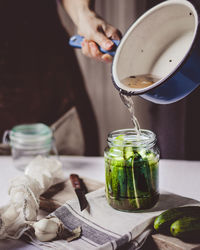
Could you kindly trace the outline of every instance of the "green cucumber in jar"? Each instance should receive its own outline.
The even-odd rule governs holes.
[[[127,167],[126,166],[127,180],[127,192],[128,200],[130,205],[136,208],[140,208],[140,202],[138,198],[138,193],[137,191],[135,178],[134,171],[134,157],[132,156],[126,161],[129,163]]]
[[[144,159],[137,151],[135,154],[136,155],[134,159],[134,171],[136,183],[136,187],[138,191],[138,193],[140,197],[148,195],[151,191],[150,173],[149,168],[148,162],[145,157]]]
[[[112,193],[114,198],[118,199],[119,197],[119,189],[120,191],[119,187],[120,187],[118,179],[118,167],[111,165],[112,182]]]
[[[106,184],[106,188],[108,193],[112,195],[112,179],[111,170],[110,168],[111,162],[110,158],[106,157],[105,160],[105,170]]]
[[[122,194],[123,192],[124,194],[124,187],[122,187],[122,182],[124,181],[122,177],[122,173],[121,173],[124,166],[124,160],[123,149],[124,137],[125,136],[121,135],[117,137],[116,137],[114,141],[114,145],[118,145],[110,148],[109,153],[109,157],[111,158],[110,167],[110,173],[112,177],[111,184],[112,193],[114,198],[118,199],[120,195],[120,189]],[[121,189],[120,187],[121,185]]]
[[[135,172],[134,170],[135,166],[134,163],[135,153],[133,149],[133,147],[126,147],[124,150],[124,154],[126,162],[126,166],[127,182],[127,195],[130,205],[137,208],[140,208],[140,203],[136,186]]]
[[[157,191],[158,189],[158,176],[159,172],[158,171],[159,161],[159,157],[155,155],[156,154],[149,150],[147,150],[146,153],[146,157],[148,161],[150,170],[151,180],[152,187],[154,191]]]
[[[133,147],[129,146],[125,146],[127,147],[124,147],[124,158],[127,162],[126,161],[126,166],[132,166],[132,162],[130,165],[129,159],[134,157],[134,154]]]
[[[133,167],[134,157],[133,156],[129,157],[126,161],[126,167],[127,183],[127,197],[130,198],[132,197],[133,199],[135,196],[135,191],[134,193],[135,187],[134,189],[135,185],[134,174],[134,169]]]
[[[142,155],[143,159],[145,159],[148,163],[147,174],[149,177],[149,187],[150,187],[152,192],[157,192],[158,190],[158,176],[159,172],[158,171],[159,161],[159,157],[155,155],[155,153],[150,150],[140,150],[140,154]]]
[[[135,196],[134,189],[134,184],[135,186],[134,182],[135,182],[134,178],[133,167],[134,155],[133,148],[131,147],[125,147],[124,150],[124,155],[126,168],[127,184],[127,197],[133,197]]]
[[[121,199],[122,197],[125,198],[127,197],[127,181],[126,170],[126,166],[121,166],[123,167],[118,167],[118,174],[119,188],[119,192]]]
[[[121,156],[121,158],[118,157],[117,159],[112,159],[110,162],[110,178],[112,193],[114,198],[119,198],[120,194],[120,182],[121,174],[120,172],[121,170],[124,166],[124,160]]]

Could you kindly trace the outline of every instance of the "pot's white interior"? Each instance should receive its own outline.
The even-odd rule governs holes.
[[[198,23],[198,19],[196,11],[192,4],[185,0],[170,0],[158,5],[147,12],[131,26],[124,36],[117,50],[113,61],[112,70],[113,78],[116,84],[122,89],[129,91],[134,91],[138,94],[154,87],[160,83],[159,81],[148,87],[141,89],[136,89],[130,88],[121,83],[121,80],[129,76],[136,75],[151,74],[157,76],[161,81],[166,78],[176,70],[176,69],[181,63],[191,47],[196,33]]]

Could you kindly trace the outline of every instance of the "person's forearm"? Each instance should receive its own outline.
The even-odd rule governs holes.
[[[83,13],[87,13],[87,15],[94,15],[94,12],[92,11],[94,7],[94,0],[61,0],[63,5],[63,6],[71,18],[73,22],[74,22],[76,26],[79,26],[80,21],[82,14]]]

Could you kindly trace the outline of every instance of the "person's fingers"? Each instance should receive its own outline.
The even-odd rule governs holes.
[[[101,20],[95,18],[95,20],[89,28],[84,32],[82,31],[81,33],[81,29],[78,29],[78,34],[85,37],[87,39],[85,40],[90,40],[96,42],[102,49],[107,50],[111,50],[114,45],[114,43],[107,37],[106,36],[104,30],[105,23]]]
[[[95,42],[86,40],[85,38],[84,40],[81,45],[82,45],[82,53],[87,56],[91,58],[92,58],[96,59],[101,60],[101,56],[104,55],[99,51],[98,47]]]
[[[113,48],[114,44],[110,39],[119,40],[120,40],[122,36],[120,31],[112,26],[108,24],[107,24],[103,21],[100,22],[96,29],[96,32],[93,33],[91,39],[92,40],[94,41],[105,50],[109,50]]]
[[[110,62],[112,62],[112,56],[111,56],[108,54],[104,54],[100,52],[98,47],[96,43],[92,41],[90,41],[89,44],[90,52],[90,56],[95,59],[109,63]]]
[[[91,40],[95,41],[101,48],[105,50],[109,50],[112,49],[112,48],[114,44],[114,43],[101,32],[98,32],[94,33]]]
[[[110,25],[107,25],[105,28],[105,35],[109,38],[115,40],[119,40],[123,37],[122,36],[121,32],[117,29]]]
[[[85,38],[81,44],[82,48],[82,53],[87,56],[90,57],[89,54],[90,54],[89,43]]]
[[[95,58],[100,59],[102,55],[102,53],[100,52],[98,47],[96,43],[92,41],[89,42],[90,53],[92,58]]]
[[[111,63],[113,59],[113,57],[111,55],[107,54],[103,54],[101,57],[101,58],[104,62]]]
[[[100,52],[98,47],[96,43],[92,41],[89,41],[85,39],[84,40],[81,45],[82,45],[82,53],[88,57],[95,59],[99,61],[103,61],[108,63],[112,62],[112,56],[111,56],[108,54],[104,54]]]

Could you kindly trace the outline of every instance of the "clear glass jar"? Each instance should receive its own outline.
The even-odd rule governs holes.
[[[53,134],[52,130],[44,124],[40,123],[34,124],[28,124],[18,125],[12,128],[10,131],[5,131],[3,139],[3,143],[9,144],[11,147],[11,151],[14,164],[18,169],[23,170],[28,163],[35,157],[39,155],[44,156],[49,156],[51,149],[57,156],[57,151],[54,143]]]
[[[104,152],[106,184],[106,195],[108,202],[113,208],[124,211],[131,211],[148,209],[154,206],[157,202],[159,198],[159,188],[158,184],[159,178],[159,160],[160,156],[158,147],[156,145],[156,136],[152,131],[140,129],[140,135],[138,135],[135,129],[122,129],[110,133],[107,140],[108,144]]]

